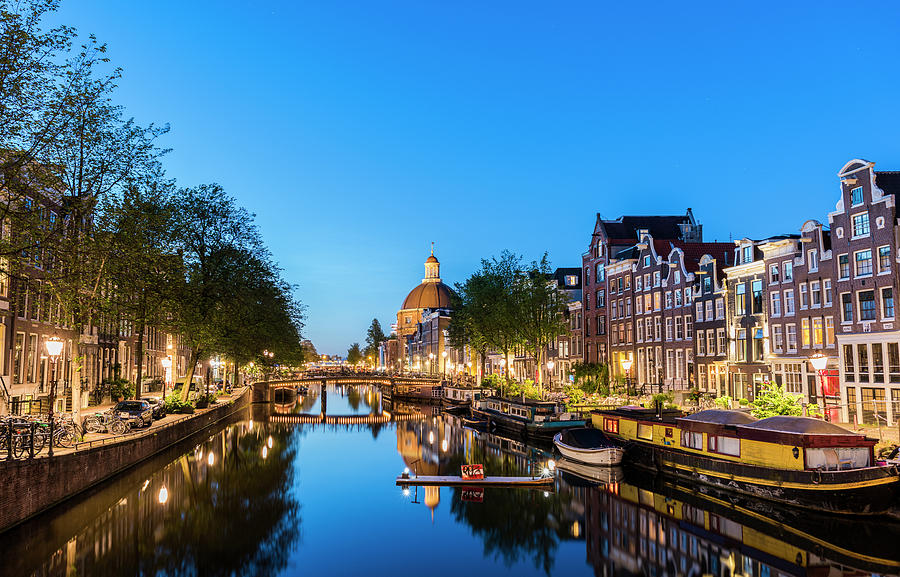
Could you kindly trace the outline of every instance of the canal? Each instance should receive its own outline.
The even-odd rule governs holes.
[[[324,393],[317,386],[301,397],[287,394],[271,405],[257,405],[97,488],[1,536],[0,574],[22,576],[120,576],[459,575],[661,576],[770,577],[785,575],[832,577],[867,574],[900,575],[900,524],[891,521],[836,518],[778,507],[616,469],[595,476],[584,470],[559,471],[552,491],[497,489],[478,491],[453,488],[403,489],[394,485],[396,477],[406,466],[420,474],[457,474],[463,463],[484,463],[487,474],[522,475],[554,458],[550,449],[467,429],[460,419],[427,405],[386,404],[374,386],[328,386]]]

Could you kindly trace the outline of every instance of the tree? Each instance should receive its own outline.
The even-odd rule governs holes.
[[[377,318],[374,318],[367,331],[366,340],[366,346],[364,352],[366,357],[374,357],[378,355],[378,349],[381,343],[386,339],[381,326]]]
[[[546,252],[539,261],[533,261],[525,272],[520,273],[514,287],[514,300],[519,330],[527,349],[531,351],[535,363],[539,388],[543,391],[543,364],[548,345],[561,334],[565,334],[568,328],[565,317],[567,308],[567,298],[565,293],[560,291],[552,276],[552,270]]]
[[[787,392],[785,386],[774,383],[763,383],[759,392],[756,397],[750,404],[752,408],[751,413],[758,419],[781,415],[800,416],[804,414],[804,409],[801,396]],[[808,411],[811,416],[819,415],[818,407],[815,403],[807,406]]]
[[[348,350],[347,357],[347,362],[352,365],[356,364],[362,360],[363,356],[359,343],[353,343]]]

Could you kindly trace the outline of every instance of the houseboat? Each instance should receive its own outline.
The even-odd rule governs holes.
[[[383,398],[433,403],[441,403],[443,394],[441,384],[437,382],[430,383],[426,382],[420,382],[418,383],[395,383],[387,385],[383,385],[381,390]]]
[[[492,390],[487,387],[480,387],[475,385],[460,383],[443,384],[443,396],[442,401],[444,405],[453,406],[467,407],[471,406],[473,402],[479,400],[484,397],[491,396]]]
[[[555,402],[523,399],[519,400],[491,396],[473,403],[472,413],[473,418],[487,420],[488,427],[493,430],[532,437],[552,438],[557,432],[572,427],[582,427],[587,423],[579,414],[566,411],[563,404]]]
[[[685,416],[677,411],[660,411],[635,407],[625,407],[609,411],[593,411],[592,424],[610,436],[626,442],[626,462],[636,466],[660,471],[708,484],[770,500],[840,513],[867,514],[881,512],[894,505],[898,490],[898,467],[875,465],[874,440],[821,420],[807,417],[777,416],[759,420],[742,411],[708,410]]]

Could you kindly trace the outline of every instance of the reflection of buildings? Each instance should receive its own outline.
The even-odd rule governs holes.
[[[891,545],[872,548],[875,555],[854,554],[839,528],[818,527],[821,538],[804,534],[804,529],[790,525],[786,527],[757,512],[743,518],[731,504],[721,510],[695,497],[690,503],[623,483],[589,489],[586,498],[586,542],[588,562],[594,566],[595,575],[605,577],[624,574],[663,577],[711,576],[716,577],[773,577],[784,575],[838,577],[863,574],[871,571],[897,573],[900,568],[900,561],[869,565],[867,571],[852,569],[835,561],[825,539],[834,543],[847,554],[840,561],[859,561],[861,568],[879,557],[894,555]],[[848,525],[863,528],[861,522],[851,521]],[[807,524],[816,529],[816,522],[807,520]]]

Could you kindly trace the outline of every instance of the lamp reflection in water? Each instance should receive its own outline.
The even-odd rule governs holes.
[[[215,462],[215,456],[213,452],[210,452],[207,461],[209,466],[213,466]]]
[[[160,504],[164,504],[167,502],[168,498],[168,492],[167,488],[164,486],[160,488],[158,495],[158,501]]]

